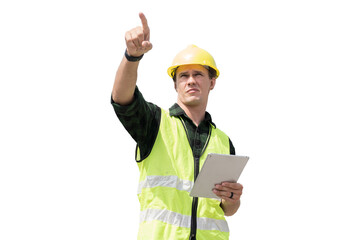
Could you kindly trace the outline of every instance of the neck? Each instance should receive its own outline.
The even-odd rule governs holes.
[[[178,105],[183,109],[188,117],[193,121],[196,126],[200,126],[199,125],[204,118],[205,117],[206,105],[205,106],[197,105],[186,105],[181,102],[182,101],[177,101]]]

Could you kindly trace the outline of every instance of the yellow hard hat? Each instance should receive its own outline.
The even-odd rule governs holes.
[[[186,65],[197,64],[208,66],[212,68],[216,71],[216,77],[218,77],[220,73],[216,66],[215,60],[214,59],[208,52],[203,49],[200,48],[195,45],[189,45],[187,48],[179,52],[175,57],[172,63],[171,67],[168,68],[167,72],[170,77],[173,78],[173,70],[182,65]]]

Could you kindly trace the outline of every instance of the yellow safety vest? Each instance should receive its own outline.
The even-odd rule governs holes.
[[[137,159],[140,172],[140,177],[138,191],[138,198],[141,206],[140,223],[138,237],[139,240],[181,240],[187,239],[208,240],[221,240],[229,238],[229,229],[219,200],[207,198],[194,198],[188,195],[194,183],[195,174],[197,175],[203,164],[208,153],[230,154],[229,138],[223,132],[211,125],[208,139],[200,159],[194,159],[187,136],[185,124],[181,118],[175,117],[171,117],[168,112],[162,109],[162,115],[158,134],[151,152],[147,158],[142,161],[139,160],[139,149],[137,149]]]

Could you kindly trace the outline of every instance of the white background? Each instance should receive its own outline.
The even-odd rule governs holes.
[[[208,109],[218,127],[230,136],[239,155],[250,155],[250,160],[240,179],[244,187],[241,209],[235,216],[228,218],[232,239],[360,239],[359,175],[360,145],[359,87],[360,73],[360,9],[356,0],[250,1],[70,1],[36,1],[2,1],[0,5],[0,104],[1,108],[0,127],[0,239],[124,239],[125,234],[136,240],[138,224],[139,205],[136,197],[138,172],[134,159],[135,144],[117,119],[110,104],[110,95],[116,70],[125,50],[124,35],[126,31],[141,24],[137,12],[143,11],[148,18],[153,48],[141,61],[138,85],[146,99],[164,108],[170,107],[176,101],[176,94],[166,70],[176,53],[192,43],[207,50],[214,56],[221,73],[215,88],[211,93]]]

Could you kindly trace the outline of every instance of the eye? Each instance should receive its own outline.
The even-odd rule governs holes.
[[[189,75],[185,73],[180,73],[179,77],[181,78],[185,77],[186,79]]]
[[[203,73],[199,71],[195,71],[197,72],[194,72],[194,76],[203,76]]]

